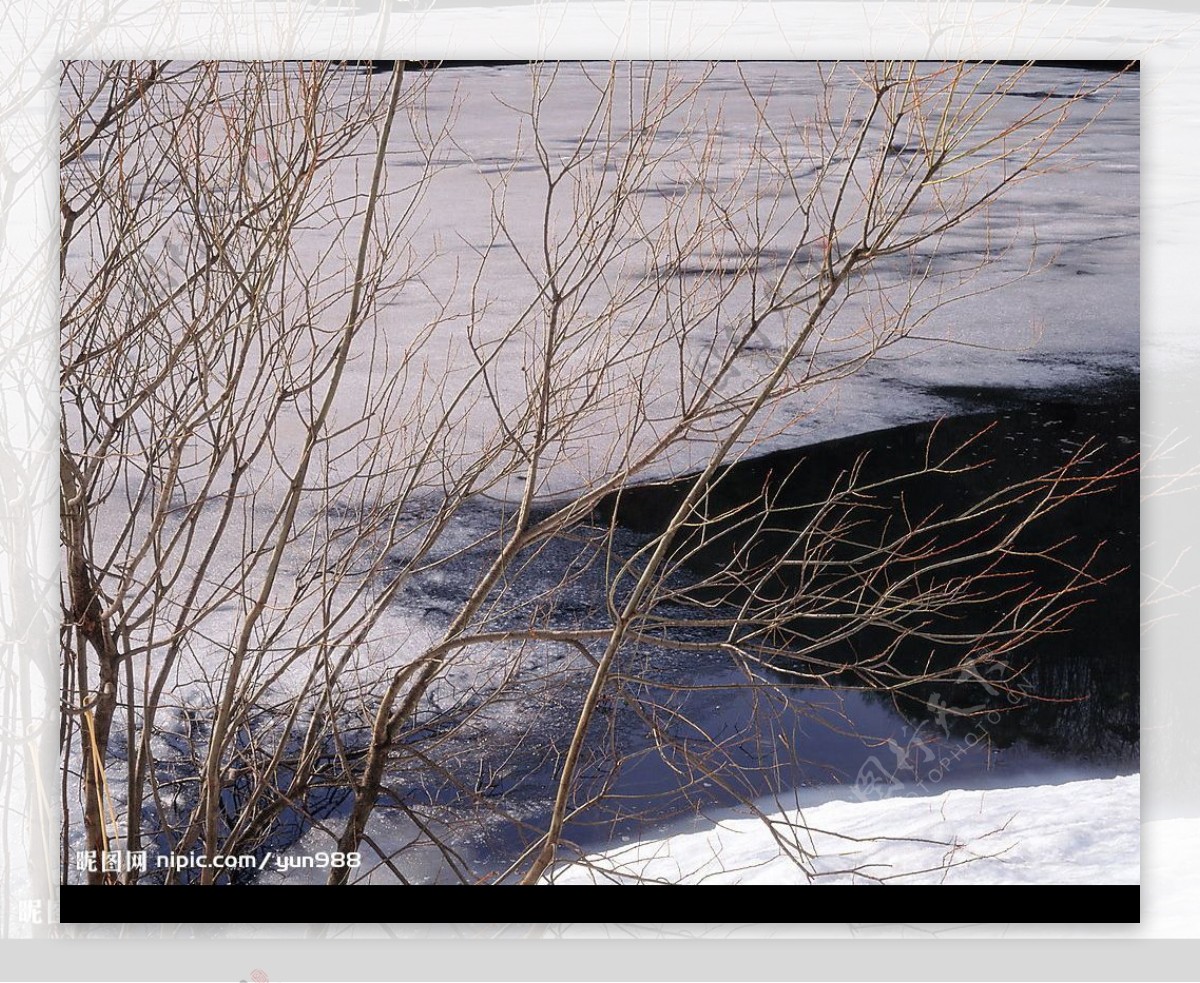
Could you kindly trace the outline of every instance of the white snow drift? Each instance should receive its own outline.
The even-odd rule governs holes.
[[[1123,884],[1139,882],[1139,775],[1034,787],[981,790],[954,789],[935,796],[893,798],[873,801],[832,801],[806,809],[785,811],[760,818],[743,811],[733,813],[708,829],[629,844],[558,868],[550,879],[555,883],[813,884],[885,882],[975,884],[988,883]]]

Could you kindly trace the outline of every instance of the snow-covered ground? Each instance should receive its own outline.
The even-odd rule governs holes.
[[[630,843],[557,868],[548,879],[557,884],[837,884],[870,882],[960,884],[1130,884],[1138,882],[1140,833],[1139,775],[1031,787],[978,790],[953,789],[933,796],[896,797],[877,801],[832,801],[806,808],[775,812],[777,803],[760,801],[763,818],[740,810],[721,819],[708,829]]]
[[[1009,386],[1048,391],[1093,383],[1136,368],[1138,357],[1138,92],[1136,78],[1114,81],[1110,106],[1097,99],[1079,105],[1099,117],[1066,151],[1066,168],[1020,185],[991,209],[985,222],[953,229],[930,259],[962,296],[943,310],[934,303],[922,331],[837,384],[781,402],[774,417],[746,433],[740,450],[752,453],[936,417],[953,405],[943,387]],[[391,362],[429,325],[437,325],[412,374],[454,382],[472,368],[468,329],[505,338],[494,372],[495,400],[476,398],[453,428],[455,461],[471,462],[505,425],[505,413],[529,400],[525,336],[503,334],[542,291],[493,226],[496,210],[508,209],[508,233],[528,251],[539,242],[537,157],[517,114],[500,111],[531,97],[528,67],[454,68],[435,74],[428,94],[431,117],[455,120],[412,237],[412,248],[428,258],[421,292],[379,312],[378,332],[360,340],[365,354],[383,337],[386,353],[349,362],[344,410],[353,419],[396,366]],[[592,670],[581,658],[546,645],[513,646],[481,644],[450,667],[428,694],[428,713],[452,731],[438,747],[479,795],[500,794],[509,819],[544,822],[561,747],[565,747]],[[771,788],[739,789],[742,797],[854,783],[857,770],[881,747],[904,758],[912,748],[906,722],[853,693],[832,709],[826,694],[763,695],[770,687],[693,654],[673,661],[644,654],[638,670],[689,699],[685,721],[696,733],[738,753],[747,719],[784,724],[786,731],[757,728],[748,738],[755,755],[783,732],[789,739],[769,748]],[[497,487],[449,520],[425,569],[408,581],[338,681],[370,710],[373,686],[434,644],[481,574],[480,554],[470,550],[505,527],[505,487]],[[813,64],[760,63],[679,66],[683,84],[703,80],[699,113],[713,129],[713,180],[739,174],[760,99],[780,121],[806,117],[821,100],[824,82]],[[1000,809],[1014,810],[1022,797],[1034,798],[1033,815],[1046,815],[1045,790],[1001,792],[948,791],[930,799],[826,802],[831,828],[878,834],[934,840],[916,849],[967,856],[965,842],[1003,824],[979,803],[1001,795]],[[604,402],[590,427],[548,454],[538,485],[539,505],[573,493],[612,468],[632,402]],[[162,730],[209,715],[238,612],[217,608],[170,680]],[[545,597],[578,628],[597,613],[604,590],[556,540],[507,583],[515,609]],[[570,149],[592,94],[594,69],[566,63],[558,70],[540,137],[558,154]],[[670,800],[679,779],[652,751],[622,747],[630,762],[621,778],[643,801],[629,813],[653,830],[681,804]],[[1087,76],[1070,69],[1036,68],[1002,99],[986,124],[998,130],[1033,106],[1076,89]],[[980,747],[937,788],[963,784],[1038,785],[1052,764],[1034,754],[1007,771],[1007,754],[988,755]],[[687,440],[639,475],[640,479],[679,474],[707,458],[710,442]],[[367,831],[384,853],[407,843],[413,829],[381,808]],[[284,701],[311,671],[308,663],[262,671],[266,696]],[[572,840],[602,851],[606,836],[643,836],[627,816],[570,833]],[[719,317],[699,321],[673,358],[690,359],[721,339]],[[780,339],[766,331],[740,363],[747,377],[761,375],[778,354]],[[917,803],[942,800],[957,818],[951,835],[933,838]],[[477,828],[452,845],[481,870],[496,863]],[[490,703],[463,696],[519,666],[518,686]],[[657,374],[653,344],[645,370],[647,401],[671,398],[674,377]],[[708,833],[692,831],[677,876],[705,875],[696,864]],[[403,175],[418,155],[400,134],[389,149],[389,173]],[[305,434],[299,409],[272,446],[284,458]],[[437,858],[411,852],[404,876],[438,878]],[[698,258],[702,274],[741,259],[729,241],[713,240],[728,251]],[[651,215],[685,185],[665,181],[646,190]],[[866,290],[849,300],[845,320],[857,327],[874,294]],[[420,387],[398,390],[390,410],[398,414],[428,396]],[[253,507],[268,517],[278,504],[270,472]],[[326,833],[314,827],[292,847],[292,854],[321,850]],[[896,267],[881,274],[885,290],[905,292],[909,270]],[[387,780],[421,795],[430,789],[398,766]],[[720,864],[757,863],[754,846],[744,855],[722,841]],[[844,845],[820,842],[830,873],[846,863]],[[686,793],[707,809],[726,804],[697,781]],[[1136,779],[1125,778],[1119,802],[1136,819]],[[334,439],[328,457],[348,468],[362,462]],[[612,341],[601,332],[581,332],[578,344],[601,351]],[[220,552],[220,561],[238,570],[245,552],[240,542]],[[319,235],[305,235],[297,248],[305,258],[323,249]],[[660,138],[677,154],[691,145],[673,130]],[[774,231],[795,238],[802,219],[796,214]],[[342,441],[369,454],[371,446],[350,430]],[[640,338],[633,316],[612,331]],[[632,231],[630,270],[645,259]],[[927,855],[902,853],[894,863],[929,863]],[[365,879],[390,879],[393,872],[378,866]],[[615,285],[632,275],[622,266],[611,274]],[[1136,871],[1136,844],[1121,863]],[[459,269],[475,262],[479,284]],[[755,877],[785,876],[770,864]],[[284,567],[300,581],[305,557],[293,567]],[[280,603],[281,621],[300,610]],[[386,562],[406,562],[398,545]],[[319,497],[316,510],[343,505]],[[109,774],[118,782],[123,766],[114,761]],[[645,809],[654,797],[670,807]],[[792,739],[802,719],[804,741]],[[307,876],[287,871],[288,883]]]

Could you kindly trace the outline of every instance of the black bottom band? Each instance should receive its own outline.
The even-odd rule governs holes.
[[[1086,886],[909,886],[886,889],[837,885],[806,888],[783,886],[693,886],[670,892],[669,898],[652,890],[601,891],[591,886],[560,886],[525,889],[510,887],[472,890],[455,886],[423,886],[405,890],[398,886],[357,886],[341,889],[318,885],[244,886],[210,888],[151,886],[123,889],[73,885],[60,887],[60,918],[63,923],[422,923],[449,918],[457,923],[512,921],[546,923],[571,923],[575,903],[588,922],[607,907],[614,922],[636,923],[737,921],[772,923],[1080,923],[1103,924],[1134,923],[1140,921],[1140,887],[1136,885]]]

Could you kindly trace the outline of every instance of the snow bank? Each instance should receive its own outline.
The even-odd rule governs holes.
[[[929,797],[900,797],[874,801],[832,801],[810,808],[755,817],[746,811],[732,814],[709,829],[631,844],[557,868],[550,879],[555,883],[600,883],[815,884],[871,882],[981,884],[1111,884],[1139,882],[1139,775],[1031,787],[969,791],[957,789]]]

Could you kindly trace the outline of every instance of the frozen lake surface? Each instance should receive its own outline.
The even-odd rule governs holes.
[[[808,220],[865,191],[852,180],[800,207],[778,207],[796,185],[847,164],[845,143],[827,155],[807,124],[820,107],[853,130],[863,106],[848,97],[863,66],[839,65],[832,83],[814,63],[687,63],[666,68],[561,64],[533,109],[529,66],[449,67],[432,72],[418,112],[391,133],[384,170],[394,192],[429,181],[411,205],[397,290],[384,293],[352,348],[311,479],[317,492],[295,511],[306,533],[280,552],[280,584],[255,631],[268,640],[239,686],[255,710],[230,747],[248,755],[322,671],[318,662],[289,663],[294,638],[313,631],[325,647],[323,597],[308,589],[336,566],[341,590],[382,611],[333,676],[335,725],[326,753],[358,765],[384,683],[443,640],[519,519],[522,493],[536,523],[626,467],[670,429],[671,412],[709,384],[712,360],[736,351],[714,390],[734,407],[792,347],[814,384],[796,384],[753,419],[727,455],[750,473],[764,460],[804,461],[806,449],[851,436],[885,463],[902,452],[887,441],[940,418],[1020,419],[995,454],[1052,466],[1093,438],[1121,457],[1137,444],[1139,99],[1136,73],[1070,101],[1101,80],[1095,72],[1049,67],[995,69],[985,84],[1003,93],[976,125],[985,150],[962,164],[965,182],[1007,166],[986,148],[1008,146],[1011,125],[1031,110],[1068,111],[1070,139],[1045,167],[933,239],[921,239],[851,276],[826,332],[807,339],[801,309],[782,308],[741,338],[737,317],[757,310],[763,284],[799,282],[855,248],[852,221],[821,237]],[[956,704],[957,724],[926,710],[950,705],[941,690],[886,695],[832,672],[818,685],[811,667],[731,659],[689,595],[697,566],[680,563],[666,583],[681,603],[658,608],[678,628],[669,641],[647,634],[622,647],[579,762],[563,852],[589,852],[742,802],[795,795],[866,800],[1136,770],[1136,682],[1105,693],[1064,634],[1061,679],[1040,678],[1070,727],[979,725]],[[517,553],[469,621],[486,637],[448,658],[396,740],[369,833],[377,845],[406,846],[422,818],[449,850],[422,846],[361,872],[367,880],[502,878],[542,832],[596,661],[593,650],[549,637],[558,630],[601,641],[630,588],[650,528],[634,513],[599,509],[571,528]],[[153,747],[175,792],[162,808],[178,820],[193,806],[182,769],[218,705],[230,645],[253,605],[227,585],[275,521],[310,432],[312,397],[270,379],[251,395],[273,414],[268,448],[245,469],[249,488],[204,580],[205,597],[220,597],[176,654]],[[636,472],[629,496],[644,519],[671,482],[705,465],[732,412],[703,421]],[[347,280],[352,232],[314,222],[294,230],[296,267]],[[348,789],[336,784],[308,802],[325,831],[289,815],[267,849],[317,850],[346,815]],[[360,199],[371,153],[353,146],[330,180],[327,216]],[[658,87],[687,95],[686,110],[625,134],[619,112],[657,97]],[[879,164],[911,177],[927,138],[898,124]],[[588,197],[627,179],[631,214],[601,234],[605,212]],[[661,166],[635,181],[599,135],[614,133]],[[1136,663],[1136,636],[1092,626],[1114,665]],[[119,543],[143,516],[121,509],[95,522],[99,544]],[[1097,508],[1088,531],[1135,549],[1136,533]],[[612,118],[579,141],[606,84],[618,87]],[[332,302],[313,331],[315,349],[331,343],[342,310]],[[117,725],[109,777],[118,786],[132,750]],[[523,441],[567,421],[563,436],[546,442],[534,466]],[[171,514],[192,508],[200,481],[181,480]],[[307,703],[289,724],[297,735],[326,711]],[[87,281],[86,255],[69,255],[66,282]],[[1121,601],[1103,612],[1123,619],[1136,588],[1121,580]],[[584,276],[600,242],[613,248],[597,277]],[[359,548],[330,560],[321,552],[341,536]],[[917,218],[933,225],[946,203],[934,195]],[[1089,717],[1082,694],[1125,715]],[[184,583],[198,563],[189,546],[176,561]],[[218,520],[213,508],[196,520],[199,542]],[[387,515],[415,460],[403,509]],[[66,427],[84,427],[87,414],[67,404]],[[563,310],[576,320],[560,340],[551,336]],[[812,491],[835,472],[846,464],[817,466]],[[161,245],[164,267],[180,254],[168,234]],[[188,400],[193,380],[180,379],[172,398]],[[259,780],[248,768],[231,800]],[[804,137],[772,148],[776,132]],[[210,449],[195,445],[198,474]]]

